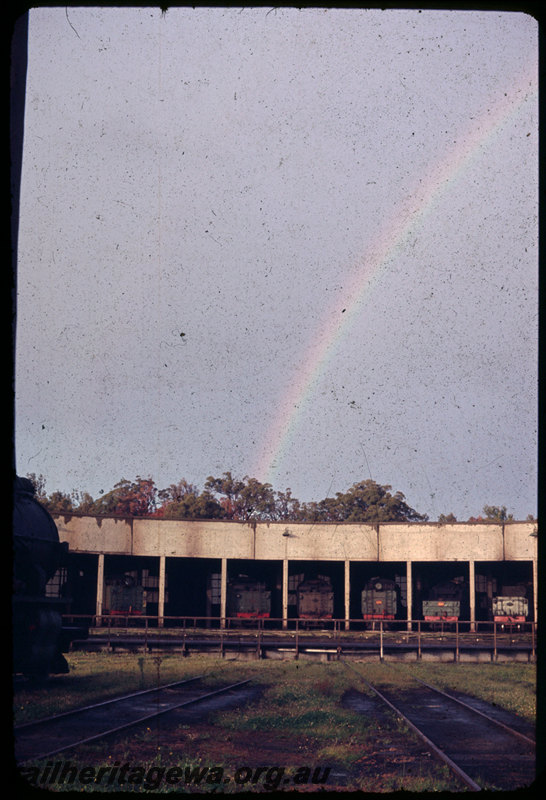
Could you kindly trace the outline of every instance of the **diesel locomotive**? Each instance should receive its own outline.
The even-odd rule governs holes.
[[[68,551],[67,543],[61,543],[56,525],[51,515],[36,499],[34,488],[30,480],[16,476],[14,482],[13,505],[13,584],[12,607],[13,642],[13,671],[32,679],[44,679],[50,674],[60,674],[69,672],[67,661],[62,653],[68,652],[72,639],[86,637],[88,629],[63,626],[62,613],[67,610],[68,599],[66,592],[60,597],[47,596],[46,585],[66,562]]]

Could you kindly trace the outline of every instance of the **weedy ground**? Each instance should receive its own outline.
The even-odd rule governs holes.
[[[373,708],[371,694],[354,670],[372,683],[399,688],[410,685],[413,675],[441,687],[450,688],[493,702],[533,723],[535,718],[535,665],[453,664],[430,663],[400,666],[377,663],[355,663],[350,670],[341,662],[319,663],[307,661],[236,661],[207,656],[184,658],[172,654],[164,657],[81,653],[69,655],[71,674],[53,679],[47,690],[20,688],[14,694],[15,720],[19,721],[42,717],[118,694],[201,674],[205,684],[212,687],[249,678],[260,688],[253,702],[233,709],[221,705],[204,719],[180,719],[163,729],[157,722],[138,734],[118,741],[81,748],[70,760],[88,766],[130,762],[134,764],[195,769],[218,768],[228,775],[245,766],[249,769],[283,767],[288,776],[307,767],[310,776],[318,769],[319,778],[329,768],[326,785],[308,783],[297,787],[298,791],[332,790],[377,792],[408,791],[460,791],[445,767],[439,764],[421,742],[391,713]],[[254,784],[232,782],[170,787],[171,791],[211,792],[268,791],[262,779]],[[155,791],[169,791],[164,784]],[[82,790],[91,792],[94,787],[87,785]],[[279,788],[294,789],[294,785]]]

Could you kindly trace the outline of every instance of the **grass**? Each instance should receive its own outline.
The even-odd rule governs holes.
[[[532,724],[536,722],[536,667],[532,664],[522,664],[512,665],[491,663],[486,665],[466,664],[451,665],[427,663],[414,665],[408,672],[423,680],[444,689],[453,689],[484,700],[499,707],[519,715]]]
[[[259,703],[245,708],[221,713],[216,720],[216,727],[222,731],[221,738],[231,735],[236,741],[239,734],[254,734],[256,745],[272,736],[281,742],[288,740],[292,743],[294,758],[318,765],[329,765],[334,772],[344,776],[344,788],[356,791],[430,790],[447,790],[454,784],[446,769],[435,762],[419,767],[419,775],[384,775],[384,764],[380,769],[381,775],[371,777],[365,762],[378,754],[394,752],[402,741],[412,735],[398,719],[387,715],[381,719],[361,714],[342,705],[343,695],[355,686],[355,677],[340,663],[325,664],[285,662],[268,666],[258,678],[270,680],[270,685]],[[371,671],[381,673],[384,668],[378,665]]]
[[[326,787],[341,779],[342,789],[371,792],[455,790],[447,769],[422,753],[423,749],[399,719],[387,713],[380,715],[359,713],[343,705],[343,697],[351,688],[368,695],[367,689],[354,670],[373,684],[402,688],[411,683],[412,675],[447,689],[452,688],[492,702],[535,722],[535,665],[459,664],[426,663],[407,665],[356,662],[351,670],[339,662],[321,663],[306,661],[257,661],[241,662],[210,656],[167,655],[162,657],[97,653],[69,654],[71,674],[54,679],[47,689],[18,689],[14,696],[16,721],[38,718],[119,694],[202,674],[206,685],[214,686],[251,677],[264,690],[257,702],[234,710],[220,711],[204,724],[180,724],[163,740],[153,727],[113,745],[96,744],[81,749],[73,758],[75,763],[106,766],[130,761],[151,768],[203,769],[214,764],[228,775],[239,765],[248,764],[250,769],[276,764],[284,765],[288,781],[305,765],[331,768],[333,776]],[[191,787],[191,791],[265,791],[264,775],[255,783],[206,784]],[[163,782],[157,791],[190,791],[184,784],[170,787]],[[93,790],[95,786],[82,786],[83,791]],[[321,788],[307,784],[307,791]],[[132,789],[144,790],[142,783]],[[277,773],[271,773],[269,786]]]

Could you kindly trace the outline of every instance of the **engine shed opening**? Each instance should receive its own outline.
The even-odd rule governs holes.
[[[94,615],[96,610],[98,565],[97,556],[92,554],[78,553],[71,553],[68,558],[66,568],[61,568],[45,589],[55,596],[60,596],[64,593],[68,598],[68,612],[75,615]]]
[[[294,560],[289,562],[288,569],[288,618],[305,618],[310,614],[318,613],[323,619],[332,618],[338,619],[344,617],[344,564],[339,561],[324,561]],[[312,591],[316,596],[319,591],[322,598],[313,599]],[[306,585],[310,594],[303,592]]]
[[[417,562],[413,564],[413,592],[412,615],[413,619],[421,620],[431,616],[441,616],[442,604],[452,604],[450,618],[456,616],[460,619],[468,620],[470,613],[469,565],[465,562],[455,562]],[[433,602],[437,602],[437,609],[432,609],[426,605]],[[460,604],[457,609],[456,603]]]
[[[159,579],[158,558],[135,556],[106,555],[104,559],[103,578],[103,589],[102,612],[116,616],[127,616],[134,618],[157,615],[159,606]]]
[[[494,602],[496,598],[522,598],[524,602],[518,604],[523,606],[526,600],[525,612],[528,621],[536,621],[534,612],[533,565],[531,561],[510,562],[475,562],[476,619],[482,621],[492,621],[494,617]]]
[[[407,619],[407,585],[406,562],[351,562],[350,567],[350,618],[355,621],[363,618],[362,601],[362,593],[373,578],[377,578],[394,582],[396,586],[397,601],[394,619]]]
[[[227,577],[226,616],[230,617],[263,618],[282,618],[282,560],[262,560],[258,561],[242,559],[227,559],[226,571]],[[240,587],[241,591],[237,591],[235,587]]]
[[[205,558],[166,558],[165,571],[165,617],[198,617],[205,618],[199,623],[206,627],[211,625],[210,617],[220,616],[219,582],[214,580],[214,576],[219,575],[221,571],[221,559]],[[183,624],[181,620],[171,619],[168,624],[174,626]]]

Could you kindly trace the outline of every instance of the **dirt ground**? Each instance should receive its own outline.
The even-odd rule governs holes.
[[[397,789],[418,790],[422,780],[441,781],[445,772],[422,743],[411,740],[402,732],[392,728],[392,720],[386,721],[389,731],[386,744],[384,737],[374,742],[348,744],[344,751],[343,763],[323,759],[318,755],[325,742],[312,737],[268,731],[229,731],[215,725],[211,713],[185,712],[168,723],[158,723],[130,741],[130,758],[132,763],[160,763],[165,766],[194,763],[210,766],[222,766],[228,775],[245,766],[254,769],[281,767],[290,775],[307,766],[312,770],[329,768],[327,781],[320,785],[307,784],[298,786],[296,791],[344,791],[391,792]],[[344,696],[343,704],[365,714],[370,698],[352,690]],[[127,740],[109,744],[108,757],[110,763],[127,760]],[[238,787],[230,786],[230,791],[268,791],[262,786],[245,785]],[[230,700],[217,700],[216,710],[229,708]],[[211,792],[211,786],[192,787],[191,792]],[[280,789],[294,789],[293,784]]]

